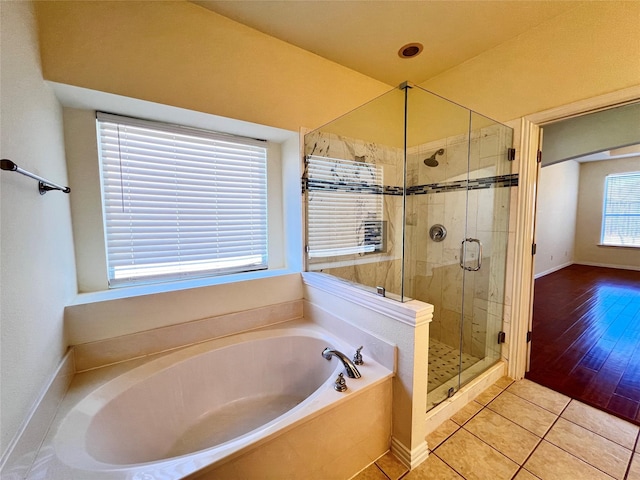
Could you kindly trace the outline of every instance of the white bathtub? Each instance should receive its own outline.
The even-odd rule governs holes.
[[[210,471],[251,449],[335,407],[355,395],[390,378],[391,372],[365,356],[366,364],[360,367],[362,379],[347,379],[348,390],[342,394],[333,389],[334,378],[344,369],[338,359],[325,360],[320,353],[328,345],[352,356],[354,349],[311,324],[289,328],[273,328],[219,339],[185,348],[133,369],[96,389],[73,407],[61,423],[53,442],[55,454],[61,462],[70,468],[74,478],[147,480],[184,478],[199,471]]]

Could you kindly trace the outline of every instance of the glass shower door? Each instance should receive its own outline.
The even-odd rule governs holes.
[[[509,206],[513,181],[508,153],[512,145],[512,129],[419,89],[411,93],[408,104],[407,187],[407,240],[405,255],[405,282],[408,296],[434,305],[433,319],[430,325],[427,405],[430,409],[453,395],[464,385],[501,359],[500,333],[503,329],[503,318]]]
[[[408,296],[432,304],[434,308],[433,318],[429,328],[428,375],[428,403],[431,408],[459,390],[463,348],[462,326],[463,310],[463,271],[460,267],[460,241],[465,238],[467,211],[467,183],[469,166],[470,110],[415,86],[409,93],[407,109],[407,182],[406,213],[405,284]]]
[[[512,145],[512,129],[472,112],[470,125],[471,137],[469,152],[469,161],[467,191],[467,212],[464,238],[460,239],[460,266],[463,274],[462,299],[460,373],[460,387],[497,362],[501,357],[504,306],[505,298],[505,281],[511,188],[513,181],[508,153]]]

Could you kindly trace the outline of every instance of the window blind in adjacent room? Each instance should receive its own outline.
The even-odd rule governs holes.
[[[108,270],[110,287],[145,282],[241,272],[267,268],[267,142],[101,113],[97,115]]]
[[[362,254],[383,250],[383,226],[382,217],[383,213],[382,168],[373,164],[362,162],[315,156],[308,156],[307,161],[307,176],[309,193],[308,210],[308,258],[319,258],[353,254]]]
[[[640,172],[622,174],[608,175],[605,180],[605,187],[601,243],[606,245],[629,246],[640,247]]]

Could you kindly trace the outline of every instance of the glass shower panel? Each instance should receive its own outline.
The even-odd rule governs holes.
[[[386,296],[402,301],[403,283],[402,271],[405,176],[404,128],[405,90],[395,89],[318,129],[305,135],[305,171],[303,182],[306,196],[307,222],[306,242],[307,246],[307,270],[323,272],[350,282],[362,288],[374,291],[379,287],[384,289]]]
[[[463,274],[463,312],[462,319],[461,386],[497,362],[501,356],[501,345],[499,335],[503,328],[503,314],[505,295],[506,254],[508,238],[510,193],[513,180],[511,173],[511,163],[508,159],[508,150],[512,145],[512,129],[473,112],[471,116],[471,140],[469,144],[469,161],[466,233],[461,245],[461,263]]]
[[[507,151],[512,145],[512,130],[507,127],[414,85],[404,84],[305,136],[305,169],[302,186],[306,197],[306,269],[331,275],[399,301],[415,299],[432,304],[434,311],[429,333],[427,406],[431,408],[458,391],[460,387],[498,361],[502,355],[499,334],[503,329],[506,257],[511,186],[517,185],[517,175],[512,175]]]
[[[434,305],[434,312],[429,333],[428,376],[428,402],[430,406],[436,405],[459,389],[460,369],[463,362],[462,338],[463,298],[463,270],[459,267],[461,240],[465,238],[465,229],[467,214],[467,187],[470,116],[470,110],[416,87],[410,90],[407,111],[407,200],[405,260],[405,288],[407,295]]]

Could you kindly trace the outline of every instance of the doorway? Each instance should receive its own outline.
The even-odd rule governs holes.
[[[535,282],[532,286],[532,301],[530,359],[526,378],[638,424],[640,407],[640,327],[640,261],[640,249],[631,247],[603,246],[600,237],[603,197],[604,171],[640,171],[640,151],[627,150],[630,154],[627,160],[620,160],[616,166],[608,160],[619,139],[603,139],[614,143],[608,145],[606,153],[598,157],[590,154],[577,164],[578,155],[571,156],[571,127],[555,128],[564,135],[562,148],[570,159],[566,165],[547,166],[537,172],[537,219],[533,236],[538,248],[535,257]],[[636,119],[632,135],[638,135],[640,125],[634,104],[605,110],[602,115],[610,116],[617,111],[634,111],[632,118]],[[573,172],[580,177],[580,195],[570,193],[578,188],[578,182],[571,178]],[[584,148],[593,138],[577,140],[575,147]],[[577,121],[568,120],[563,123],[587,124],[589,114]],[[543,153],[545,159],[548,130],[543,126],[545,137]],[[550,150],[553,156],[558,147],[552,144]],[[559,213],[565,205],[569,212]],[[553,174],[544,174],[554,168]],[[586,165],[589,160],[597,163]]]

